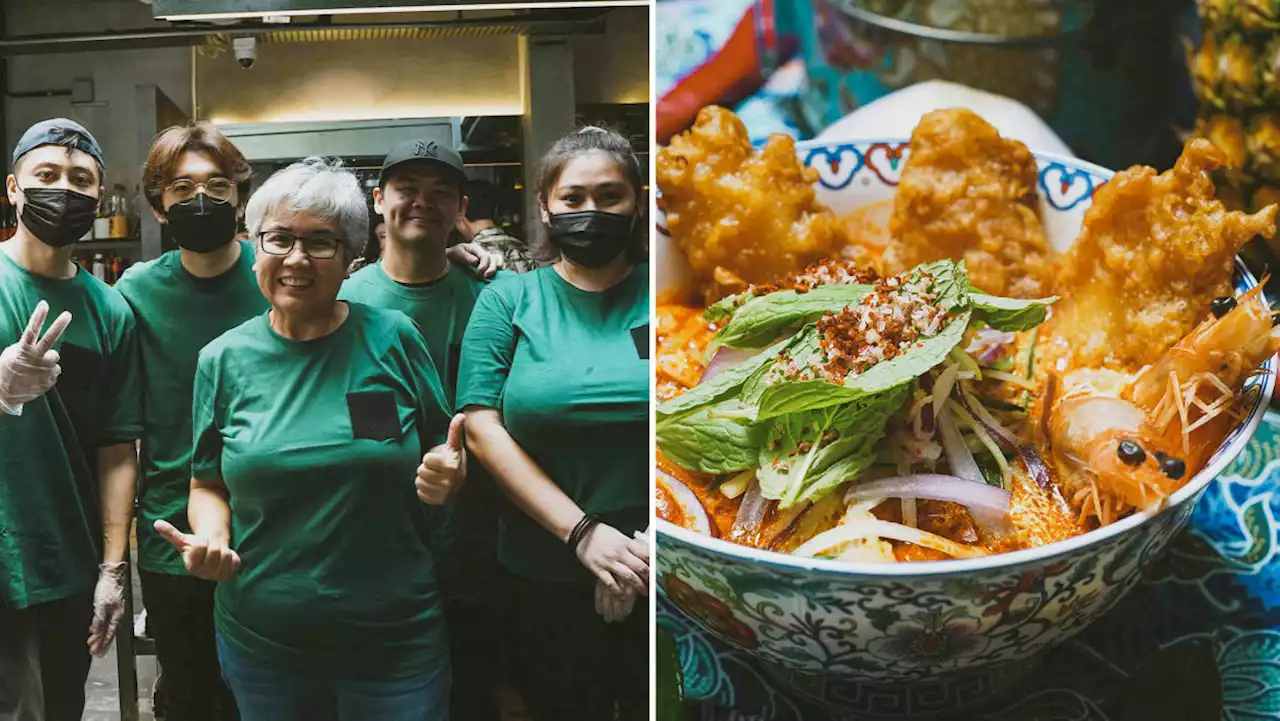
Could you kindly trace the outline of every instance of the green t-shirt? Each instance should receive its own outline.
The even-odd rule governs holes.
[[[464,333],[477,297],[490,281],[477,276],[472,268],[453,264],[445,276],[428,284],[406,285],[389,278],[380,262],[362,268],[345,281],[339,298],[403,312],[419,326],[451,404],[455,398],[460,351]],[[492,480],[473,462],[467,484],[443,506],[433,509],[433,542],[437,564],[437,575],[450,598],[470,598],[492,594],[496,581],[492,573],[496,528],[494,508],[500,501]],[[515,275],[508,271],[499,271],[492,280]]]
[[[649,368],[648,355],[649,293],[647,264],[639,264],[628,278],[604,292],[582,291],[561,278],[552,266],[494,282],[478,299],[463,344],[457,406],[476,406],[500,409],[508,432],[554,482],[586,512],[601,514],[602,520],[627,535],[647,527],[649,474],[648,422]],[[569,548],[527,516],[511,508],[500,521],[498,560],[511,571],[528,577],[565,582],[590,582],[592,578]]]
[[[156,259],[131,267],[115,286],[131,305],[137,322],[143,405],[143,425],[137,532],[139,569],[147,572],[186,575],[180,554],[153,530],[156,519],[162,519],[189,533],[187,510],[191,471],[191,406],[197,358],[201,348],[226,331],[270,308],[258,287],[252,268],[254,261],[254,244],[244,241],[238,262],[226,272],[214,278],[198,278],[182,266],[180,250],[169,251]]]
[[[421,330],[449,400],[453,403],[457,383],[458,363],[463,336],[477,298],[489,281],[477,277],[471,268],[453,264],[442,278],[427,284],[407,285],[396,282],[387,275],[380,261],[355,271],[343,284],[338,298],[372,306],[400,311],[416,322]],[[494,280],[515,274],[505,271],[499,271]]]
[[[370,678],[406,677],[436,669],[447,652],[443,614],[428,542],[428,516],[414,489],[415,472],[425,451],[445,441],[451,412],[418,329],[401,314],[350,302],[350,316],[330,335],[306,343],[283,338],[271,330],[265,313],[225,333],[200,352],[193,399],[193,475],[202,479],[222,478],[228,488],[232,512],[231,543],[243,561],[235,578],[219,584],[215,597],[215,622],[228,645],[264,664],[299,671],[338,671]]]
[[[45,329],[62,311],[71,311],[73,320],[57,346],[62,372],[52,390],[25,406],[21,416],[0,416],[0,604],[16,610],[90,591],[96,583],[101,555],[101,525],[97,448],[136,440],[142,432],[133,312],[119,293],[80,268],[72,279],[51,279],[26,271],[0,250],[0,347],[18,341],[37,303],[45,299],[51,307]]]

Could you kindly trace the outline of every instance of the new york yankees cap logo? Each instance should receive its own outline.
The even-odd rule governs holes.
[[[420,140],[415,142],[414,156],[419,157],[438,159],[438,153],[437,144],[433,141],[422,141]]]
[[[457,152],[446,143],[425,139],[407,139],[394,146],[384,159],[378,185],[384,185],[392,168],[403,163],[410,162],[431,161],[447,167],[455,178],[465,182],[465,173],[463,161]]]

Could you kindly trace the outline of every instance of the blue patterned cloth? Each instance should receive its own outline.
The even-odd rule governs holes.
[[[1227,721],[1260,721],[1280,718],[1280,563],[1276,562],[1280,509],[1276,493],[1280,476],[1280,412],[1268,411],[1255,437],[1226,471],[1208,488],[1197,507],[1189,527],[1118,606],[1085,631],[1048,654],[1024,682],[978,708],[955,716],[966,721],[1164,721],[1168,719],[1223,719]],[[720,721],[858,721],[861,717],[809,705],[776,679],[778,672],[696,630],[693,623],[659,597],[657,622],[674,634],[682,668],[686,701],[698,704],[702,719]]]

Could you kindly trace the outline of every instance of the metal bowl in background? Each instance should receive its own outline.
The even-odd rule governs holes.
[[[797,35],[809,83],[791,110],[807,135],[813,135],[853,110],[895,90],[924,80],[943,79],[1011,97],[1038,112],[1079,156],[1110,168],[1140,163],[1162,167],[1171,166],[1182,146],[1173,126],[1187,124],[1185,101],[1187,83],[1177,25],[1180,12],[1191,3],[1175,0],[782,0],[777,8],[779,33]]]

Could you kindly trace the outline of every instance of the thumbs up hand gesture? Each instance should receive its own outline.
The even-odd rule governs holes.
[[[200,535],[183,533],[170,523],[158,519],[154,525],[155,530],[181,554],[185,567],[189,573],[203,579],[213,581],[227,581],[234,577],[241,565],[241,560],[237,553],[229,547],[225,541],[215,541]]]
[[[466,474],[466,453],[463,441],[465,415],[456,414],[450,424],[446,443],[435,447],[423,456],[422,463],[417,470],[415,484],[418,497],[423,503],[431,505],[442,505],[449,495],[459,489],[465,480]]]

